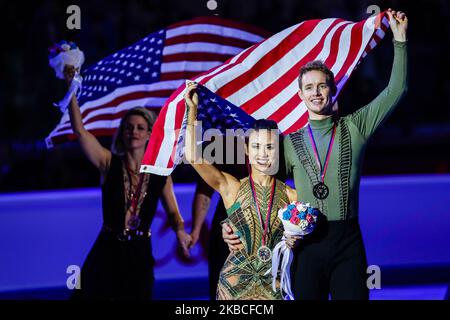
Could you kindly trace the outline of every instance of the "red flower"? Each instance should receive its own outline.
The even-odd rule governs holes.
[[[291,223],[295,225],[298,225],[300,221],[300,220],[297,215],[293,215],[290,220]]]
[[[309,213],[306,215],[306,219],[310,224],[315,222],[314,219],[314,217],[310,214]]]
[[[299,212],[297,208],[296,207],[292,209],[291,214],[293,215],[297,215]]]

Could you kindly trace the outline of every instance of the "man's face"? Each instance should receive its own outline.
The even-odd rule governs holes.
[[[307,109],[311,112],[317,115],[327,115],[331,114],[332,110],[332,91],[326,80],[326,75],[321,71],[316,70],[312,70],[302,75],[302,87],[299,91],[299,95],[301,99],[305,102]]]

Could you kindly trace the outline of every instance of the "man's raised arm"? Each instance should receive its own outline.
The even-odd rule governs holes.
[[[364,138],[369,138],[391,113],[407,90],[407,40],[406,31],[407,33],[408,20],[405,14],[400,11],[397,12],[390,9],[387,12],[389,17],[389,21],[393,36],[394,56],[391,74],[388,86],[370,103],[349,116],[352,121],[359,129]]]

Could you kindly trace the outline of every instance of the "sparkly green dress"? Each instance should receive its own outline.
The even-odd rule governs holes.
[[[269,300],[282,299],[280,292],[272,291],[272,274],[264,275],[271,266],[271,260],[267,262],[260,261],[257,255],[258,248],[262,245],[262,239],[263,231],[258,218],[258,214],[253,199],[249,177],[240,180],[241,184],[235,203],[227,211],[228,217],[225,221],[230,225],[235,234],[239,235],[242,243],[239,250],[230,253],[220,273],[217,294],[217,300]],[[266,246],[272,250],[281,239],[283,235],[283,226],[277,215],[278,210],[289,203],[286,191],[286,186],[283,182],[276,180],[272,209],[266,239]],[[255,183],[256,194],[262,215],[265,222],[272,186],[263,187]]]

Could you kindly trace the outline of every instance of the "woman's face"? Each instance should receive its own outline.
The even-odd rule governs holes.
[[[122,138],[125,146],[126,150],[145,148],[148,141],[150,137],[150,133],[148,124],[146,120],[142,116],[138,115],[130,115],[125,121],[123,128]]]
[[[247,148],[247,153],[249,160],[249,162],[253,170],[256,170],[267,175],[274,175],[278,172],[279,156],[279,138],[277,130],[260,129],[258,130],[253,130],[249,136]]]

